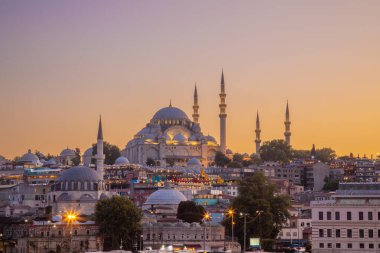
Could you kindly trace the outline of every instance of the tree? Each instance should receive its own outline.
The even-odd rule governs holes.
[[[100,231],[105,238],[105,250],[115,249],[119,249],[121,240],[123,241],[123,246],[130,249],[135,241],[137,235],[141,233],[141,228],[140,221],[142,217],[141,211],[137,208],[133,202],[126,198],[118,196],[113,196],[112,198],[100,200],[96,203],[95,217],[96,223],[99,225]]]
[[[193,201],[181,201],[178,207],[177,212],[177,218],[189,223],[196,222],[201,222],[205,213],[205,211],[204,207],[200,205],[196,205]]]
[[[247,238],[254,237],[259,237],[263,239],[275,239],[279,232],[290,216],[288,210],[291,206],[289,196],[282,195],[278,196],[275,196],[276,185],[269,180],[263,173],[255,173],[252,177],[246,178],[239,182],[238,195],[233,201],[231,207],[235,213],[234,222],[236,222],[235,230],[235,234],[239,239],[241,244],[243,244],[243,219],[238,216],[240,212],[248,214],[247,219]],[[230,234],[231,218],[227,217],[224,221],[226,228]]]
[[[292,156],[291,154],[292,159],[307,159],[311,157],[311,154],[309,150],[298,150],[292,149]]]
[[[107,164],[114,164],[115,160],[119,157],[121,156],[120,149],[115,145],[113,145],[107,142],[104,142],[103,145],[103,151],[105,156],[105,160],[104,163]],[[97,152],[96,144],[93,144],[92,147],[93,147],[93,151],[92,154],[96,156]],[[94,163],[95,163],[95,161],[91,162]]]
[[[155,160],[149,157],[148,156],[146,163],[146,165],[151,167],[156,166],[156,164]]]
[[[327,191],[336,191],[339,187],[339,180],[337,179],[332,179],[326,176],[324,180],[325,183],[322,189],[322,190]]]
[[[217,151],[215,155],[215,159],[214,159],[216,166],[220,167],[224,167],[230,163],[230,159],[221,152],[219,151]]]
[[[324,163],[331,161],[336,158],[336,154],[334,150],[330,148],[324,148],[320,149],[317,149],[316,151],[316,155],[315,159],[316,159]]]
[[[283,140],[274,140],[265,142],[264,143],[261,147],[259,152],[260,154],[260,158],[264,161],[268,161],[281,162],[286,163],[287,161],[288,163],[291,158],[291,149],[289,145]]]
[[[227,164],[228,169],[229,168],[241,168],[242,166],[242,164],[238,162],[234,161],[233,161]]]
[[[241,164],[243,161],[243,155],[238,153],[235,153],[233,156],[232,160],[234,161],[232,162],[236,162]]]
[[[75,157],[71,159],[72,165],[77,166],[80,164],[81,160],[81,153],[79,148],[76,148],[75,151]]]

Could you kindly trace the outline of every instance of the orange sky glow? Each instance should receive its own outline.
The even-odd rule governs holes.
[[[310,149],[313,143],[317,148],[332,147],[340,156],[348,153],[374,155],[380,152],[380,115],[379,108],[380,80],[380,1],[335,0],[331,1],[226,1],[222,0],[170,1],[40,1],[0,1],[0,154],[10,159],[31,149],[56,155],[63,149],[79,147],[83,151],[96,141],[98,117],[102,115],[105,140],[122,148],[152,117],[157,110],[168,105],[171,98],[173,106],[183,109],[191,118],[194,83],[198,86],[200,122],[203,133],[213,135],[219,140],[219,88],[221,70],[224,69],[227,97],[227,146],[235,152],[254,153],[254,133],[256,110],[260,115],[263,141],[283,138],[286,100],[289,100],[292,138],[292,146],[297,149]]]

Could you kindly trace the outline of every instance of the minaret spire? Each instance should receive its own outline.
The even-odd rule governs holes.
[[[261,131],[260,127],[260,123],[259,114],[257,110],[256,125],[256,130],[255,128],[256,137],[255,141],[256,145],[256,154],[259,155],[260,146],[261,142],[260,135]]]
[[[290,135],[291,137],[290,127],[291,123],[290,118],[289,108],[288,101],[287,101],[285,117],[286,118],[284,123],[285,127],[285,131],[284,134],[285,138],[285,142],[289,145],[290,145]]]
[[[100,175],[103,180],[104,174],[104,164],[105,156],[103,150],[103,139],[102,122],[101,117],[100,115],[99,123],[97,141],[97,146],[96,165],[96,169]]]
[[[193,116],[193,121],[194,123],[198,123],[199,116],[198,109],[199,111],[198,99],[197,86],[195,82],[194,96],[193,113],[192,118]]]
[[[225,100],[226,96],[225,89],[225,85],[223,69],[222,68],[221,83],[221,91],[219,95],[220,99],[220,105],[219,103],[220,112],[219,116],[220,120],[220,146],[221,152],[226,153],[226,116],[227,118],[226,110],[227,104],[226,106]]]
[[[102,125],[101,114],[100,116],[98,129],[98,133],[97,140],[101,140],[99,139],[103,140],[103,136]]]

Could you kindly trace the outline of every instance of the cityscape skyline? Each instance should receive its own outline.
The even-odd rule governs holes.
[[[227,147],[236,152],[255,152],[255,126],[257,109],[260,113],[261,141],[284,138],[285,103],[289,99],[292,146],[296,149],[310,149],[314,143],[316,148],[331,147],[340,155],[375,155],[380,152],[378,147],[380,122],[377,118],[377,95],[380,91],[380,49],[377,44],[380,39],[379,1],[335,1],[328,4],[297,1],[290,3],[242,1],[239,5],[225,1],[194,2],[190,3],[169,1],[159,3],[114,1],[112,5],[100,1],[53,3],[41,1],[29,2],[2,1],[0,5],[0,30],[3,34],[0,45],[0,115],[2,122],[0,129],[0,154],[9,159],[25,153],[30,149],[57,155],[65,148],[79,147],[82,153],[93,144],[99,115],[103,116],[104,139],[122,149],[138,130],[150,120],[156,111],[172,102],[173,106],[180,108],[191,118],[194,83],[197,83],[199,102],[199,120],[204,133],[219,137],[219,97],[220,73],[224,69],[227,98]]]

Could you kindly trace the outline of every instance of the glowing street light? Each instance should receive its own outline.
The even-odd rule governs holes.
[[[231,240],[233,243],[234,239],[234,215],[235,211],[233,209],[229,209],[227,212],[228,215],[231,216],[231,236],[232,238]]]
[[[203,237],[204,241],[203,248],[204,252],[206,252],[206,225],[205,221],[207,221],[211,219],[211,217],[209,213],[207,212],[203,215],[204,227],[204,233]]]

